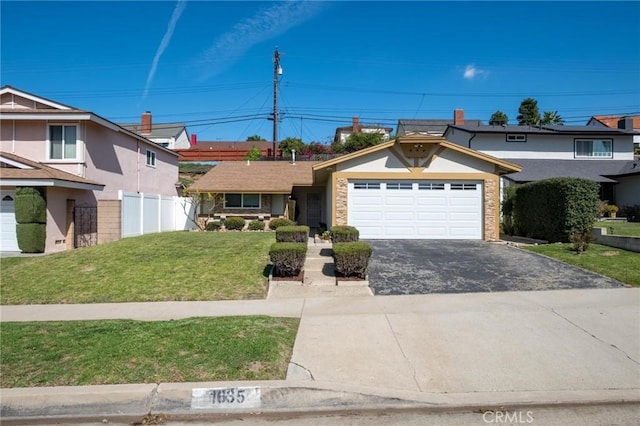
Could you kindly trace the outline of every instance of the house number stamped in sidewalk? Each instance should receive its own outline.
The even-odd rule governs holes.
[[[192,392],[191,409],[222,409],[245,408],[256,408],[261,406],[261,391],[260,387],[228,387],[224,388],[193,388]]]

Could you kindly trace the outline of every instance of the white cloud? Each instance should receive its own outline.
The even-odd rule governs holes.
[[[160,58],[164,51],[168,46],[172,37],[175,28],[180,17],[186,6],[186,0],[178,0],[168,25],[167,30],[164,35],[153,59],[150,71],[148,75],[143,95],[143,100],[147,95],[151,84],[155,75]]]
[[[466,66],[463,74],[463,78],[469,80],[473,79],[478,76],[486,73],[485,71],[478,68],[473,64],[470,64]]]
[[[219,36],[205,52],[195,61],[202,71],[201,79],[205,80],[222,72],[240,58],[242,54],[255,45],[284,33],[315,15],[323,7],[323,2],[315,1],[285,1],[276,3],[270,7],[261,10],[253,16],[236,23],[230,31]]]

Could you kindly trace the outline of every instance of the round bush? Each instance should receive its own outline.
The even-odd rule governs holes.
[[[245,219],[241,217],[230,217],[226,219],[225,218],[224,225],[227,230],[243,230],[245,225]]]
[[[221,227],[222,225],[220,221],[209,221],[211,222],[207,222],[205,227],[205,231],[218,231]]]
[[[295,224],[296,223],[286,218],[275,218],[277,219],[272,219],[269,223],[269,227],[270,229],[275,231],[278,227],[285,226],[294,226]]]
[[[255,221],[251,221],[248,226],[248,229],[252,231],[263,231],[265,227],[265,223],[263,221],[257,220],[253,220]]]

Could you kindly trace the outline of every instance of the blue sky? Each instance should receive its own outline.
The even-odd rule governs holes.
[[[1,83],[96,113],[115,122],[138,122],[143,111],[152,111],[154,123],[182,121],[201,141],[244,140],[255,133],[271,141],[273,123],[267,120],[273,110],[273,53],[276,45],[281,53],[282,74],[279,85],[279,138],[300,137],[306,142],[332,140],[336,127],[350,125],[353,115],[366,124],[379,124],[396,129],[398,118],[452,118],[454,109],[464,109],[466,118],[487,121],[496,109],[505,112],[513,125],[522,99],[535,97],[541,111],[556,111],[570,124],[585,124],[590,116],[602,114],[640,114],[640,2],[526,2],[344,1],[322,2],[127,1],[17,2],[1,1]]]

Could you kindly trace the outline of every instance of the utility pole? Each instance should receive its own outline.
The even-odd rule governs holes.
[[[273,88],[274,97],[273,112],[273,155],[274,161],[276,158],[276,144],[278,141],[278,132],[277,128],[278,124],[278,88],[279,76],[282,75],[283,71],[280,65],[280,55],[276,46],[273,58],[274,65]]]

